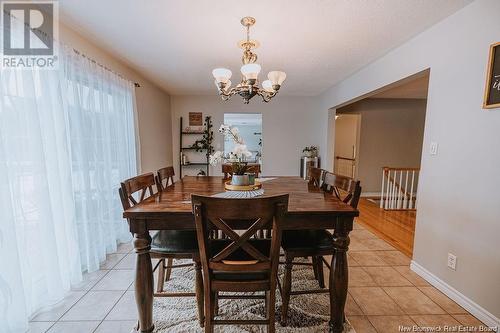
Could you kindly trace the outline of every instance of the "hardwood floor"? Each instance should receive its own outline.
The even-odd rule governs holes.
[[[356,221],[368,229],[411,258],[413,251],[415,224],[416,211],[386,211],[378,207],[378,205],[365,198],[361,198],[358,207],[360,214]]]

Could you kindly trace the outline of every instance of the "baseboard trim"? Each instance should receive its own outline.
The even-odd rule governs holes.
[[[381,196],[380,192],[363,192],[362,194],[361,192],[361,197],[379,197]]]
[[[409,268],[432,285],[473,315],[489,327],[500,327],[500,319],[495,316],[485,309],[467,297],[445,282],[417,263],[412,260]]]

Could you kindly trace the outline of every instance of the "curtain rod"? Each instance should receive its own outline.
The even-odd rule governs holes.
[[[90,61],[106,70],[113,73],[121,78],[125,80],[129,80],[120,74],[114,71],[102,64],[98,62],[94,59],[89,57],[78,50],[74,48],[72,48],[74,53],[83,57],[84,57]],[[137,82],[133,82],[135,87],[141,87],[139,83]]]
[[[120,74],[110,69],[104,65],[91,58],[74,48],[71,49],[77,54],[86,58],[97,65],[98,65],[106,70],[111,72],[125,80],[129,81],[131,81]],[[57,41],[52,37],[54,36],[49,36],[46,32],[39,29],[35,29],[38,33],[43,34],[45,38],[49,39],[50,38],[56,42],[57,42],[62,46],[66,45],[61,41]],[[4,15],[8,15],[13,19],[18,20],[17,18],[4,10],[3,13]],[[141,87],[139,83],[137,82],[133,82],[135,87]],[[31,28],[27,22],[23,22],[23,24],[27,27]]]

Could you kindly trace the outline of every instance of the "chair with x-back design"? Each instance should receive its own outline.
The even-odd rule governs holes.
[[[245,324],[268,325],[268,332],[275,332],[275,293],[281,238],[281,225],[288,206],[288,194],[277,196],[247,199],[225,199],[192,195],[192,200],[204,279],[205,303],[205,332],[212,333],[215,325],[236,325]],[[221,299],[233,299],[237,298],[265,299],[266,319],[254,320],[215,319],[216,313],[216,297],[219,292],[225,293],[217,296]],[[254,236],[259,230],[268,228],[268,225],[272,230],[270,238],[259,238]],[[226,237],[217,239],[210,238],[211,230],[222,230]],[[227,293],[256,292],[264,291],[266,295],[236,295]]]
[[[157,289],[153,296],[158,297],[191,297],[196,296],[200,326],[204,325],[203,300],[203,288],[201,266],[197,241],[195,231],[187,230],[178,231],[174,230],[160,230],[152,237],[150,254],[152,259],[160,259],[154,270],[158,270]],[[125,210],[138,204],[149,197],[154,195],[153,187],[155,184],[155,176],[151,172],[122,181],[119,193],[123,208]],[[173,265],[172,259],[193,259],[196,273],[195,278],[196,292],[168,292],[164,290],[164,282],[169,280],[172,268],[176,268],[192,266],[192,263],[182,263],[178,265]],[[162,173],[158,173],[158,180],[156,184],[159,190],[162,190],[163,195],[168,195],[167,187],[162,187]],[[164,262],[168,259],[168,265]]]

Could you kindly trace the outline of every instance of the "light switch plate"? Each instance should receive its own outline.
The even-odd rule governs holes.
[[[430,147],[430,155],[437,155],[438,149],[438,143],[434,142],[431,142]]]

